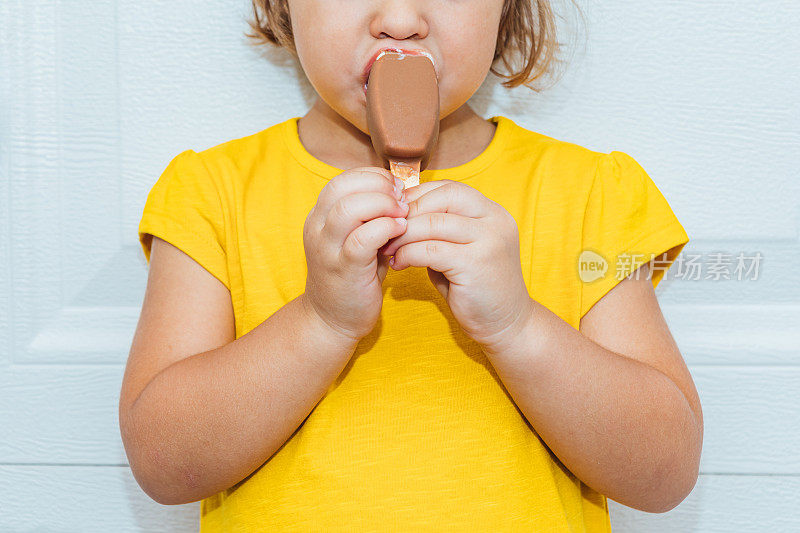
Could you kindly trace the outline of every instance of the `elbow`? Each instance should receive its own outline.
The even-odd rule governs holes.
[[[177,462],[169,459],[158,446],[138,448],[137,452],[128,454],[131,471],[135,479],[143,491],[156,502],[163,505],[179,505],[191,503],[202,499],[210,494],[206,487],[202,486],[200,482],[201,476],[190,470],[182,468],[176,468]]]
[[[193,500],[182,497],[178,492],[143,479],[142,479],[134,473],[134,476],[143,492],[149,496],[154,501],[162,505],[179,505],[189,503]]]
[[[158,467],[158,461],[142,461],[140,457],[129,461],[132,474],[140,488],[154,501],[163,505],[179,505],[186,504],[201,500],[206,497],[204,489],[197,482],[199,476],[192,474],[182,475],[180,479],[170,474],[173,470],[168,470]]]
[[[702,447],[702,426],[696,426],[696,431],[682,441],[682,446],[674,446],[675,452],[662,460],[655,467],[650,469],[650,474],[642,479],[636,488],[630,487],[626,498],[618,500],[612,496],[615,501],[644,512],[653,513],[665,513],[674,509],[690,495],[696,485],[699,478],[699,470]]]
[[[179,505],[188,504],[203,499],[202,497],[196,497],[181,493],[180,491],[170,490],[147,490],[143,485],[142,487],[143,491],[152,499],[156,502],[163,505]]]
[[[657,486],[661,489],[653,491],[653,494],[659,494],[658,498],[647,503],[639,509],[651,513],[665,513],[671,511],[686,499],[693,490],[699,478],[699,469],[702,446],[702,429],[698,429],[696,440],[692,440],[689,447],[691,451],[680,455],[680,460],[674,460],[663,466],[656,477],[658,481]]]
[[[686,483],[677,490],[674,490],[661,496],[658,501],[650,502],[645,506],[640,508],[640,510],[651,513],[665,513],[672,510],[685,500],[695,487],[698,477],[696,472],[691,481]]]
[[[131,468],[133,475],[140,487],[151,499],[160,504],[165,505],[176,505],[187,504],[203,498],[200,496],[196,496],[198,487],[187,487],[183,483],[169,478],[167,472],[154,473],[151,465],[145,468],[135,467],[132,463]]]
[[[176,470],[174,464],[158,445],[151,446],[144,442],[143,431],[137,431],[136,426],[126,412],[120,409],[119,423],[122,441],[132,475],[142,490],[154,501],[163,505],[178,505],[190,503],[203,499],[205,495],[198,482],[201,477],[190,471],[179,474],[180,480],[175,474]]]
[[[686,499],[696,484],[698,477],[696,473],[692,476],[686,476],[688,480],[681,482],[675,481],[676,474],[667,479],[661,478],[654,487],[641,487],[630,494],[617,497],[613,494],[607,494],[610,498],[624,505],[643,512],[656,514],[670,512]]]

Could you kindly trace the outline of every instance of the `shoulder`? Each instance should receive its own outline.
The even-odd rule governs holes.
[[[554,137],[529,129],[509,118],[500,115],[499,123],[506,127],[508,140],[507,147],[510,157],[520,160],[529,160],[534,163],[536,168],[562,189],[567,189],[569,185],[580,185],[582,189],[590,186],[602,161],[612,155],[571,141]]]
[[[596,181],[607,181],[621,174],[630,175],[637,163],[626,153],[615,150],[607,153],[569,140],[562,139],[529,129],[506,117],[498,117],[507,130],[507,147],[509,161],[527,162],[530,167],[530,177],[534,179],[541,199],[551,205],[555,202],[566,207],[572,212],[584,206]]]
[[[252,170],[275,157],[272,153],[282,148],[283,139],[282,134],[289,120],[272,125],[255,133],[229,140],[196,152],[199,159],[206,167],[210,173],[225,181],[235,180],[252,174]]]
[[[529,149],[534,147],[548,156],[569,159],[578,159],[582,161],[592,160],[605,154],[574,142],[556,138],[528,128],[505,116],[497,116],[498,124],[502,124],[508,130],[509,148],[513,150]]]
[[[672,218],[667,202],[654,182],[636,159],[624,151],[616,150],[605,152],[528,129],[507,118],[502,117],[508,140],[507,146],[510,151],[507,161],[518,161],[516,170],[522,175],[528,174],[537,203],[541,208],[541,218],[551,217],[563,227],[566,220],[574,220],[579,227],[581,221],[607,228],[613,218],[636,227],[647,213],[655,219],[666,220]]]

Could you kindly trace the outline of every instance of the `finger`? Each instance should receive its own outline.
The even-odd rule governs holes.
[[[389,267],[388,263],[390,258],[386,256],[377,256],[378,263],[377,270],[377,274],[379,279],[381,283],[385,280]]]
[[[430,191],[450,183],[454,183],[453,180],[434,180],[436,181],[423,182],[418,185],[407,188],[404,191],[404,199],[408,202],[414,201],[420,196],[429,192]]]
[[[402,200],[408,203],[412,202],[418,198],[421,195],[429,191],[442,186],[453,181],[451,180],[438,180],[434,181],[426,182],[402,190]],[[380,254],[384,253],[386,247],[391,244],[392,240],[386,246],[379,250]]]
[[[330,210],[321,231],[322,238],[328,241],[342,244],[349,234],[364,223],[378,217],[384,216],[393,217],[405,217],[408,208],[400,206],[395,198],[382,193],[374,192],[358,192],[339,199]]]
[[[326,218],[329,211],[338,200],[345,196],[358,192],[381,192],[390,196],[394,196],[394,184],[399,182],[402,191],[402,181],[393,177],[389,171],[380,167],[360,167],[345,171],[331,179],[319,193],[315,208],[322,222]]]
[[[458,255],[464,252],[464,245],[438,240],[428,240],[410,243],[398,249],[394,257],[393,269],[400,270],[409,266],[426,267],[446,274],[454,268]]]
[[[430,280],[437,290],[443,297],[446,301],[447,300],[449,292],[450,283],[446,276],[442,273],[434,270],[430,268],[427,268],[427,273]]]
[[[479,228],[474,218],[466,217],[457,214],[436,212],[437,213],[428,213],[408,219],[408,227],[402,235],[390,241],[380,253],[388,256],[393,255],[397,249],[406,244],[426,240],[441,240],[461,244],[467,244],[475,241]]]
[[[353,264],[368,266],[376,257],[376,250],[391,238],[396,236],[405,231],[406,223],[404,218],[396,219],[389,217],[380,217],[371,220],[359,226],[348,235],[341,249],[342,257]]]
[[[406,200],[410,207],[408,219],[425,213],[440,212],[453,213],[468,217],[481,218],[489,214],[486,203],[488,199],[477,190],[463,183],[448,180],[442,184],[436,186],[412,199],[417,193],[410,190],[406,192]]]

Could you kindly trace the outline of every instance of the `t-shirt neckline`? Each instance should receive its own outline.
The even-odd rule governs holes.
[[[435,180],[448,179],[456,181],[463,181],[486,169],[498,156],[506,146],[512,123],[507,117],[497,115],[487,120],[495,123],[496,127],[493,138],[484,150],[474,158],[460,165],[443,169],[427,169],[422,171],[420,175],[420,182]],[[341,174],[344,170],[328,164],[313,156],[302,144],[299,137],[297,125],[298,121],[301,117],[293,117],[283,122],[283,137],[287,147],[297,161],[306,168],[324,179],[329,180],[337,175]]]

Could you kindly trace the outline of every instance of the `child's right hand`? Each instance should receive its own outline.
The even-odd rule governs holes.
[[[378,319],[383,302],[382,283],[387,273],[389,256],[378,256],[378,250],[391,239],[404,233],[407,223],[404,217],[408,214],[408,206],[397,203],[404,184],[401,180],[394,178],[388,170],[378,167],[361,167],[347,170],[331,179],[322,190],[304,225],[304,247],[308,271],[304,297],[318,316],[339,332],[359,340],[371,331]]]

